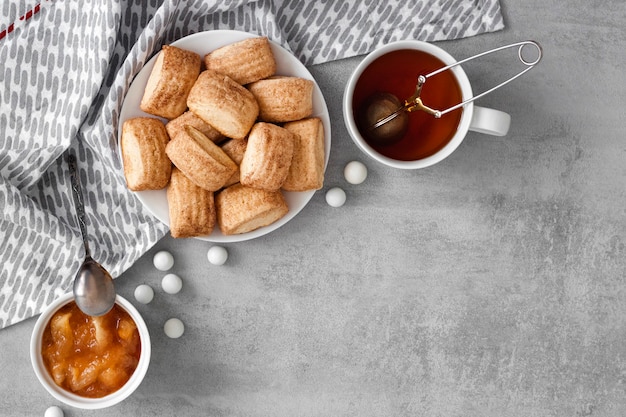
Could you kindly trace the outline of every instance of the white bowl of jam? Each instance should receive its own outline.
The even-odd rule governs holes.
[[[133,393],[141,383],[148,369],[151,353],[150,338],[146,324],[140,314],[130,302],[118,295],[113,309],[105,315],[100,317],[87,316],[79,310],[74,302],[73,294],[68,293],[54,301],[39,317],[33,329],[30,346],[30,355],[33,368],[37,377],[46,390],[56,399],[70,406],[83,409],[101,409],[117,404]]]

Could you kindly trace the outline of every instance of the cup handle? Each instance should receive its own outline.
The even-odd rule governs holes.
[[[469,130],[495,136],[505,136],[508,132],[510,125],[511,118],[509,114],[498,110],[478,106],[474,106],[473,115],[470,125]]]

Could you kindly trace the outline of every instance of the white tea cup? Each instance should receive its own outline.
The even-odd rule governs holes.
[[[388,44],[368,54],[358,65],[349,79],[343,95],[343,108],[344,122],[351,137],[355,143],[361,150],[374,159],[388,166],[403,169],[415,169],[429,167],[443,160],[459,147],[469,130],[495,136],[505,136],[508,132],[511,120],[510,115],[502,111],[478,106],[471,101],[461,107],[461,114],[455,130],[447,141],[440,149],[429,155],[415,159],[404,160],[386,155],[382,152],[380,147],[373,146],[364,136],[359,129],[356,112],[359,110],[354,108],[355,89],[363,73],[380,58],[395,51],[410,50],[421,51],[436,58],[442,62],[442,67],[453,64],[457,62],[451,55],[439,47],[427,42],[412,40],[405,40]],[[468,78],[460,64],[446,70],[452,73],[460,90],[462,102],[473,98],[472,87]],[[423,89],[429,88],[429,84],[425,83]],[[415,74],[415,80],[421,74]],[[407,97],[397,97],[402,100]],[[414,117],[410,112],[409,117]]]

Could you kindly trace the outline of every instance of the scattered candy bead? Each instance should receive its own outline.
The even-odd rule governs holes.
[[[134,293],[135,299],[139,302],[143,304],[147,304],[152,301],[154,296],[154,292],[152,288],[146,284],[142,284],[137,286]]]
[[[171,338],[179,338],[184,332],[184,325],[181,320],[175,318],[171,318],[165,322],[164,331],[167,336]]]
[[[172,268],[174,264],[174,258],[169,252],[165,251],[160,251],[155,254],[153,260],[154,265],[158,270],[162,271],[166,271]]]
[[[177,294],[182,288],[183,282],[182,284],[182,279],[178,276],[174,274],[168,274],[163,277],[161,284],[164,291],[169,294]]]
[[[56,406],[52,406],[45,410],[44,417],[64,417],[64,413],[62,409],[60,407]]]
[[[223,247],[219,246],[213,246],[208,250],[207,257],[209,262],[214,265],[222,265],[226,262],[228,258],[228,254],[227,250]]]
[[[368,172],[366,166],[362,162],[358,161],[351,161],[345,166],[344,171],[344,176],[347,181],[352,184],[360,184],[364,182],[367,177]]]
[[[325,197],[328,204],[333,207],[340,207],[346,202],[346,196],[345,191],[338,187],[335,187],[328,190]]]

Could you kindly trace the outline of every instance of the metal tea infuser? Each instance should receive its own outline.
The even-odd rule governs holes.
[[[365,119],[371,136],[380,144],[394,142],[400,139],[405,131],[408,123],[408,118],[406,114],[418,110],[423,111],[438,118],[471,102],[486,95],[518,78],[533,68],[542,59],[542,47],[535,41],[527,40],[492,49],[443,67],[425,75],[418,75],[416,89],[413,95],[402,103],[395,95],[388,93],[380,93],[371,97],[365,111]],[[518,58],[527,67],[514,76],[490,89],[446,109],[442,110],[433,109],[424,104],[420,97],[422,89],[428,78],[432,77],[454,67],[483,56],[514,47],[518,47]],[[523,48],[530,45],[536,48],[537,54],[535,59],[529,60],[523,56]]]

